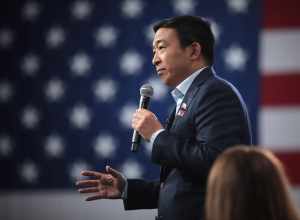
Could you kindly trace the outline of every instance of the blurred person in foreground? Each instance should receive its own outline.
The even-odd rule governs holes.
[[[153,58],[152,62],[160,79],[168,86],[173,89],[171,93],[175,102],[173,110],[164,127],[153,113],[145,109],[139,109],[133,114],[132,126],[145,140],[149,141],[152,147],[151,158],[152,162],[161,166],[160,180],[148,181],[140,179],[127,179],[120,173],[110,167],[106,167],[106,172],[84,171],[81,175],[91,177],[87,180],[79,180],[77,184],[80,193],[95,193],[87,198],[87,200],[105,199],[123,199],[125,210],[142,209],[158,209],[157,220],[202,220],[202,213],[198,211],[203,209],[207,177],[212,163],[221,152],[231,146],[239,144],[251,144],[251,134],[248,116],[245,104],[236,88],[228,82],[216,75],[212,68],[214,52],[214,38],[209,23],[200,17],[192,16],[178,16],[158,22],[154,27],[155,36],[153,42]]]
[[[271,151],[266,149],[241,146],[237,146],[227,150],[215,161],[208,178],[207,192],[205,210],[206,220],[300,220],[299,215],[289,193],[289,184],[282,164]]]

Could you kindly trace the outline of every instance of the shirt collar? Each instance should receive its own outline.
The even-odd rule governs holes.
[[[201,71],[205,69],[207,67],[203,67],[203,68],[197,70],[184,80],[178,85],[177,86],[174,90],[172,90],[171,94],[175,100],[175,101],[184,97],[188,90],[195,78],[199,75]]]

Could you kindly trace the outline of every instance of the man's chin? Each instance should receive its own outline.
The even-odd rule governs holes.
[[[170,79],[166,78],[160,77],[160,79],[163,83],[164,84],[169,87],[174,87],[174,84]]]
[[[166,85],[168,85],[168,80],[165,76],[165,75],[162,74],[158,74],[159,79],[160,77],[161,82],[165,84]]]

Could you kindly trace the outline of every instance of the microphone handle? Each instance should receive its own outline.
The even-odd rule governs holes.
[[[131,151],[133,152],[137,152],[139,147],[139,145],[141,141],[141,136],[135,129],[133,133],[132,140]]]
[[[133,152],[137,152],[141,141],[141,136],[135,129],[133,133],[132,140],[131,151]],[[142,96],[140,97],[139,108],[141,108],[148,109],[150,100],[150,97]]]
[[[150,100],[150,97],[144,96],[142,96],[140,97],[139,108],[148,109]]]

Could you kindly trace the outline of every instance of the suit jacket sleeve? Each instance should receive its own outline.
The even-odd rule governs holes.
[[[199,176],[206,177],[213,162],[216,158],[225,148],[238,144],[250,144],[251,140],[247,115],[243,102],[233,87],[225,83],[215,83],[217,84],[204,83],[198,90],[188,110],[188,122],[183,122],[183,129],[177,129],[176,124],[174,129],[162,131],[157,137],[154,142],[152,152],[152,158],[153,162],[158,164],[176,168],[184,171],[184,173],[189,174],[193,177],[199,178]],[[181,123],[179,118],[175,124]]]
[[[123,200],[125,210],[142,209],[153,209],[157,208],[157,204],[159,192],[159,181],[150,181],[150,182],[139,179],[128,179],[128,185],[127,198]]]

